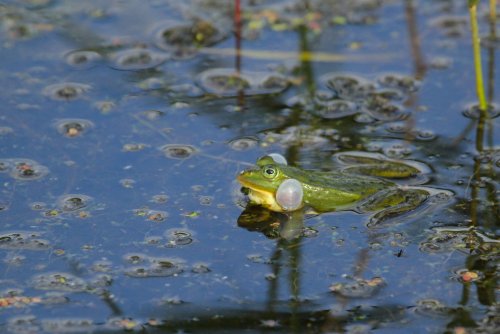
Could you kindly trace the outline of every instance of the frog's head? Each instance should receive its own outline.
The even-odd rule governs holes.
[[[288,178],[280,167],[285,166],[275,162],[271,156],[265,156],[256,161],[257,168],[248,169],[240,173],[237,177],[238,180],[244,187],[249,189],[249,197],[252,202],[256,203],[275,211],[284,211],[276,201],[275,196],[277,190],[284,180]]]
[[[265,156],[257,160],[257,167],[255,168],[248,169],[240,173],[237,177],[238,181],[245,187],[251,190],[262,192],[271,193],[274,195],[280,184],[287,178],[281,169],[281,164],[275,162],[271,156]]]

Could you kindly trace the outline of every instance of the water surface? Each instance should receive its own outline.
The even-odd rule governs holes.
[[[354,333],[493,333],[498,324],[498,172],[500,164],[498,117],[499,72],[496,67],[498,43],[484,43],[482,54],[491,118],[478,118],[466,1],[241,1],[242,27],[235,26],[233,1],[26,1],[0,1],[0,101],[0,260],[0,331],[10,333],[96,332],[207,332]],[[292,165],[323,170],[335,168],[334,153],[346,151],[377,152],[392,158],[417,160],[430,166],[428,186],[453,192],[453,197],[429,210],[420,210],[377,229],[366,225],[370,216],[346,211],[307,217],[300,237],[290,240],[280,238],[275,229],[280,218],[266,211],[254,213],[267,223],[246,225],[243,214],[245,203],[234,176],[266,153],[282,153]],[[490,33],[486,3],[480,9],[480,28],[484,41]]]

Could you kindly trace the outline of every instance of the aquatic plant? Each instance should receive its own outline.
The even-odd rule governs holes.
[[[468,0],[469,13],[471,26],[472,38],[474,60],[474,64],[476,79],[476,88],[479,104],[479,108],[481,111],[481,113],[485,113],[487,109],[487,104],[484,89],[482,70],[480,48],[480,43],[478,30],[477,17],[477,6],[480,0]]]

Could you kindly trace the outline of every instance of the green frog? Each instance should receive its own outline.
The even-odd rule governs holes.
[[[304,170],[300,168],[287,165],[283,157],[277,159],[272,156],[265,156],[257,160],[256,168],[247,169],[239,174],[237,178],[247,192],[250,202],[259,205],[276,212],[291,212],[307,207],[318,213],[342,210],[353,210],[359,212],[378,212],[372,217],[377,220],[404,213],[416,208],[428,199],[432,195],[432,190],[422,187],[402,186],[389,179],[401,179],[417,177],[426,169],[424,165],[414,161],[403,162],[399,160],[392,160],[378,154],[370,154],[358,152],[348,152],[336,155],[337,161],[346,166],[334,171],[326,171]]]

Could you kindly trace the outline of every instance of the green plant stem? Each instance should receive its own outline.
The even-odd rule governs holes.
[[[496,4],[497,0],[490,0],[489,6],[490,18],[490,22],[495,22],[496,20]]]
[[[480,50],[478,29],[477,20],[477,9],[476,5],[471,5],[469,8],[470,19],[472,34],[473,53],[474,57],[474,63],[476,78],[476,89],[479,102],[479,108],[482,112],[486,112],[487,108],[487,104],[484,90]]]

